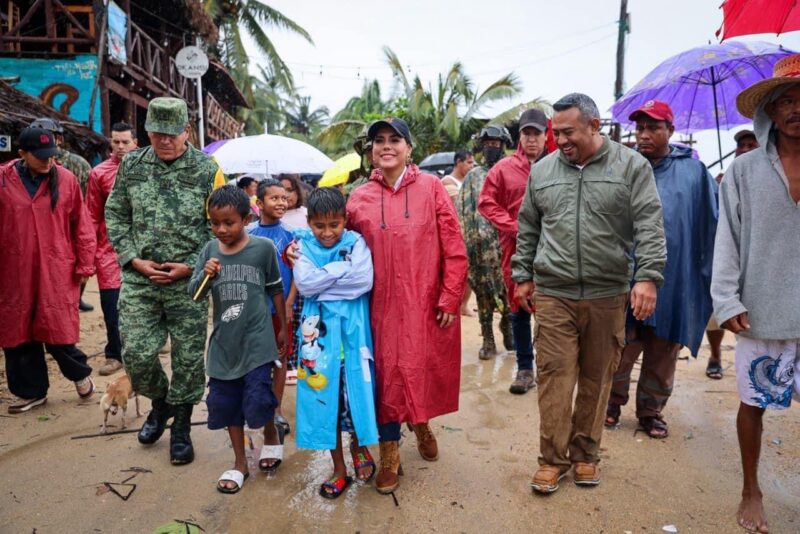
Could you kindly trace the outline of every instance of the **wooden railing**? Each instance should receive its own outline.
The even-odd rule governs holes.
[[[160,44],[134,23],[131,23],[131,31],[130,48],[128,52],[128,67],[135,73],[139,75],[156,88],[164,91],[171,96],[182,98],[191,104],[196,101],[194,83],[179,74],[176,67],[174,58]]]
[[[152,83],[166,89],[167,85],[164,81],[164,60],[167,56],[166,51],[153,39],[145,32],[135,24],[131,23],[131,44],[128,53],[128,65]]]
[[[210,93],[206,93],[205,98],[205,108],[206,120],[205,127],[207,140],[218,140],[235,138],[241,135],[244,125],[235,118],[226,112],[214,97]]]

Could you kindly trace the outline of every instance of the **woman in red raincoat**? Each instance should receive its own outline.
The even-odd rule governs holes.
[[[6,318],[0,333],[0,344],[6,357],[6,372],[9,390],[20,398],[9,406],[8,413],[20,413],[45,403],[49,385],[45,353],[45,348],[57,362],[63,375],[74,383],[80,397],[86,398],[92,395],[94,387],[90,377],[92,369],[87,363],[87,356],[75,346],[79,338],[78,302],[81,283],[94,273],[95,233],[82,198],[78,181],[69,171],[54,163],[56,148],[52,133],[36,128],[26,128],[19,136],[20,158],[0,166],[0,304]]]
[[[382,493],[389,493],[398,486],[400,423],[409,422],[416,435],[418,449],[423,458],[430,461],[438,460],[438,446],[428,424],[431,418],[457,410],[460,385],[461,342],[459,309],[466,282],[467,264],[466,251],[455,210],[445,189],[436,177],[421,172],[416,165],[408,164],[412,148],[409,128],[402,119],[390,118],[373,123],[368,132],[375,168],[369,181],[352,192],[347,205],[349,227],[363,235],[372,253],[375,272],[370,311],[375,355],[377,399],[381,462],[375,488]]]

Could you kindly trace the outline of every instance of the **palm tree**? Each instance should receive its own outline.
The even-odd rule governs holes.
[[[250,109],[245,108],[239,109],[239,118],[245,122],[245,135],[251,135],[260,134],[266,132],[273,133],[281,130],[284,123],[284,111],[293,92],[293,88],[286,85],[286,80],[272,74],[269,67],[258,66],[259,76],[248,75],[248,79],[244,86],[247,88],[246,98],[250,104]]]
[[[329,116],[329,112],[326,106],[311,110],[311,97],[297,95],[284,112],[284,116],[286,123],[284,129],[286,133],[294,134],[307,139],[317,134],[327,123]]]
[[[508,125],[518,120],[521,115],[525,110],[534,108],[539,109],[545,113],[548,117],[552,117],[553,113],[553,108],[551,103],[543,98],[539,97],[530,101],[521,103],[491,118],[489,122],[493,124],[503,124]]]
[[[521,83],[514,73],[510,73],[497,80],[484,90],[479,91],[472,80],[465,72],[463,65],[459,62],[454,63],[446,73],[438,76],[435,87],[425,86],[417,74],[411,81],[406,75],[400,59],[390,48],[385,47],[384,51],[387,61],[400,90],[400,96],[393,101],[393,113],[406,119],[415,138],[416,146],[415,155],[420,158],[427,154],[444,150],[453,150],[465,146],[487,121],[478,117],[488,104],[508,99],[521,92]]]
[[[344,108],[335,115],[331,125],[321,131],[318,139],[329,154],[338,155],[345,151],[368,122],[389,115],[403,118],[409,123],[415,143],[414,158],[419,159],[433,152],[463,148],[487,121],[477,116],[486,109],[487,104],[504,100],[521,93],[521,84],[515,74],[510,73],[494,82],[482,92],[477,89],[461,63],[454,63],[445,75],[439,74],[435,88],[425,86],[418,75],[410,79],[406,75],[402,64],[397,55],[389,48],[385,46],[384,51],[387,61],[399,88],[399,95],[388,101],[382,101],[378,81],[366,81],[360,96],[352,98]]]
[[[264,28],[277,28],[289,31],[302,37],[313,45],[313,41],[307,31],[280,12],[257,0],[203,0],[204,7],[220,30],[220,37],[217,52],[222,61],[233,75],[242,90],[246,90],[246,82],[248,78],[249,59],[243,43],[243,31],[254,41],[258,50],[266,59],[271,71],[274,75],[285,79],[289,86],[294,86],[291,71],[281,58],[267,34]]]
[[[326,152],[333,157],[341,156],[351,151],[352,142],[361,132],[369,122],[383,117],[388,114],[388,103],[382,100],[380,85],[377,80],[365,80],[361,94],[350,99],[342,110],[336,113],[328,126],[321,130],[316,139]]]

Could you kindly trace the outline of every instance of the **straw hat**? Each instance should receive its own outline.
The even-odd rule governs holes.
[[[737,97],[736,101],[739,112],[744,116],[748,118],[753,118],[756,110],[763,99],[772,89],[779,86],[789,84],[800,84],[800,54],[786,57],[776,62],[773,68],[773,77],[758,82],[741,92]]]

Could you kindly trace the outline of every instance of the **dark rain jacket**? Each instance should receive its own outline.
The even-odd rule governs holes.
[[[653,167],[657,187],[662,206],[667,250],[667,261],[663,272],[664,282],[658,291],[656,311],[642,325],[654,327],[656,336],[688,347],[693,355],[697,355],[712,309],[710,289],[714,242],[718,216],[716,183],[702,162],[693,159],[691,149],[671,145],[671,153]],[[629,322],[636,321],[629,313]]]

